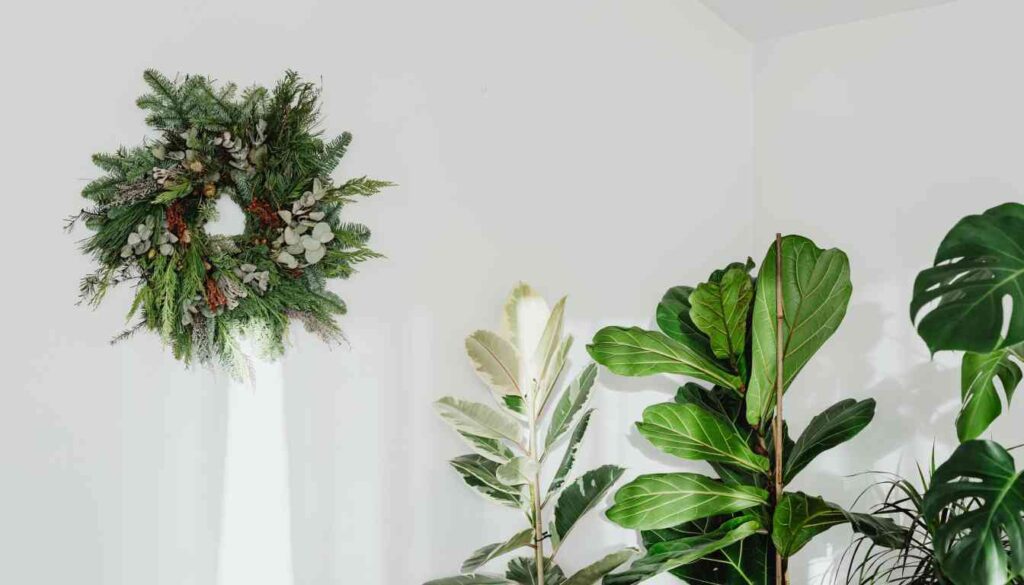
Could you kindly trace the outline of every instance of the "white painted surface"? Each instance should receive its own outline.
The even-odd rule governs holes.
[[[805,31],[878,17],[895,13],[944,4],[953,0],[700,0],[743,35],[752,40],[758,41]]]

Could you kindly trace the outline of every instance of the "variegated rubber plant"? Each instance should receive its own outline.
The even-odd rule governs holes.
[[[438,412],[465,440],[473,452],[450,461],[468,485],[492,501],[522,511],[529,527],[501,541],[478,549],[462,564],[460,575],[430,581],[427,585],[590,585],[598,582],[603,576],[629,560],[636,551],[626,548],[612,553],[567,577],[555,561],[564,540],[583,515],[595,506],[625,471],[614,465],[599,466],[570,481],[573,465],[593,411],[585,410],[597,373],[596,365],[590,363],[559,393],[558,388],[573,338],[563,335],[564,297],[550,308],[545,300],[524,283],[515,287],[504,306],[502,334],[480,330],[466,338],[466,352],[498,407],[452,397],[443,398],[434,403]],[[531,555],[512,558],[503,574],[477,572],[481,567],[499,557],[522,549],[530,549]],[[554,454],[564,442],[564,452],[555,464]]]
[[[846,524],[885,546],[900,547],[906,533],[887,518],[850,512],[817,496],[783,489],[818,455],[854,437],[873,420],[875,401],[844,399],[814,417],[795,443],[777,417],[776,399],[842,322],[852,292],[847,255],[837,249],[823,250],[802,236],[785,236],[781,241],[780,278],[777,266],[777,242],[770,247],[756,279],[750,275],[754,262],[729,264],[695,287],[679,286],[669,289],[656,309],[657,332],[634,327],[606,327],[598,332],[588,350],[594,359],[618,375],[676,374],[704,380],[710,387],[690,382],[680,388],[674,401],[648,407],[637,426],[641,434],[657,448],[681,459],[706,461],[719,477],[687,472],[642,475],[618,490],[607,517],[625,527],[640,530],[648,551],[626,570],[605,576],[604,585],[631,585],[667,571],[691,585],[763,585],[787,582],[785,560],[833,525]],[[781,459],[775,456],[773,428],[782,428]],[[781,304],[776,304],[778,289],[782,291]]]

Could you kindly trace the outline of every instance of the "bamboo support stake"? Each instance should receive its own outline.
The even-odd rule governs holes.
[[[776,322],[776,403],[773,431],[775,460],[774,471],[774,506],[779,505],[783,492],[783,477],[782,473],[783,455],[783,396],[784,388],[783,365],[783,333],[784,311],[782,277],[783,264],[782,259],[782,241],[781,234],[777,232],[776,237],[775,274]],[[785,585],[787,581],[785,573],[784,561],[780,553],[776,548],[775,562],[776,574],[775,581],[776,585]]]

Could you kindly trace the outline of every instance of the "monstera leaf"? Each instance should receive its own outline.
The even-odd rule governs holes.
[[[852,292],[847,255],[838,249],[821,250],[808,238],[793,235],[782,238],[782,279],[784,314],[782,338],[784,389],[788,386],[813,355],[835,331],[843,319]],[[776,359],[776,250],[773,242],[762,264],[758,278],[752,324],[753,334],[750,383],[747,394],[747,421],[755,427],[767,418],[775,403]]]
[[[952,228],[941,243],[935,257],[935,266],[920,272],[915,281],[910,313],[913,320],[932,302],[938,303],[917,322],[918,331],[933,353],[942,350],[961,350],[979,353],[988,353],[1024,341],[1024,205],[1008,203],[990,209],[982,214],[965,217]],[[1008,320],[1004,314],[1003,297],[1011,299],[1012,307]],[[1004,321],[1010,322],[1007,331],[1003,336]]]
[[[1021,366],[1014,360],[1021,360],[1024,349],[1022,344],[984,354],[968,352],[963,355],[961,374],[961,389],[962,407],[956,422],[957,433],[961,442],[977,438],[1003,412],[997,382],[1001,387],[1008,406],[1022,377]]]
[[[936,469],[923,503],[924,515],[937,526],[933,535],[935,552],[944,575],[955,585],[1005,585],[1011,578],[1024,575],[1024,472],[1017,471],[1012,456],[996,442],[975,440],[962,443],[949,459]],[[945,509],[951,516],[940,522],[940,515]]]

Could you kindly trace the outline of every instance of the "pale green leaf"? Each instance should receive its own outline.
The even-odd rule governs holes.
[[[597,504],[604,495],[621,476],[625,470],[620,467],[612,465],[605,465],[587,472],[563,490],[556,503],[554,513],[554,519],[550,527],[550,531],[553,547],[557,550],[562,542],[580,518]]]
[[[597,364],[590,363],[570,384],[562,394],[555,406],[551,416],[551,420],[546,435],[545,448],[549,448],[553,444],[567,431],[573,419],[588,401],[597,373]]]
[[[548,497],[555,493],[561,488],[572,469],[580,444],[588,426],[592,410],[588,410],[581,417],[568,441],[565,452],[548,489]]]
[[[607,512],[608,518],[626,528],[649,530],[669,527],[710,516],[736,512],[767,503],[769,494],[764,490],[753,486],[729,485],[709,477],[692,473],[661,473],[641,476],[618,490],[614,499],[615,503]]]
[[[473,333],[466,340],[466,350],[478,375],[488,386],[499,400],[506,395],[523,395],[519,383],[519,372],[520,358],[516,349],[511,343],[494,333],[480,330]]]
[[[461,569],[463,573],[470,573],[485,564],[498,557],[523,547],[530,545],[533,541],[533,528],[518,533],[514,535],[506,541],[485,546],[475,551],[463,564]]]
[[[609,554],[597,561],[580,570],[568,578],[562,585],[596,585],[601,579],[601,578],[626,562],[636,554],[636,549],[631,548],[627,548]]]
[[[495,410],[485,405],[452,397],[445,397],[435,401],[435,407],[441,417],[459,432],[486,438],[497,439],[505,439],[515,442],[519,442],[522,434],[520,423],[506,414]]]
[[[712,349],[716,357],[733,361],[739,358],[745,350],[747,318],[754,292],[754,288],[750,277],[746,271],[740,268],[733,268],[726,271],[721,277],[720,281],[710,281],[699,285],[689,297],[691,305],[690,316],[698,328],[708,335]]]
[[[500,440],[477,436],[462,432],[459,433],[474,452],[486,458],[501,464],[506,462],[515,456],[513,452]]]
[[[476,454],[460,456],[450,461],[451,465],[462,475],[465,482],[487,498],[498,503],[515,508],[520,508],[522,504],[522,494],[519,488],[507,485],[497,479],[496,473],[499,464]]]
[[[514,458],[498,467],[496,473],[497,478],[502,482],[511,486],[523,485],[531,482],[538,469],[537,463],[533,460],[524,456]]]
[[[753,452],[744,436],[731,421],[692,403],[682,404],[664,403],[648,407],[643,414],[643,422],[637,423],[637,427],[643,436],[662,451],[684,459],[714,461],[736,465],[753,471],[766,472],[769,468],[768,458]]]

